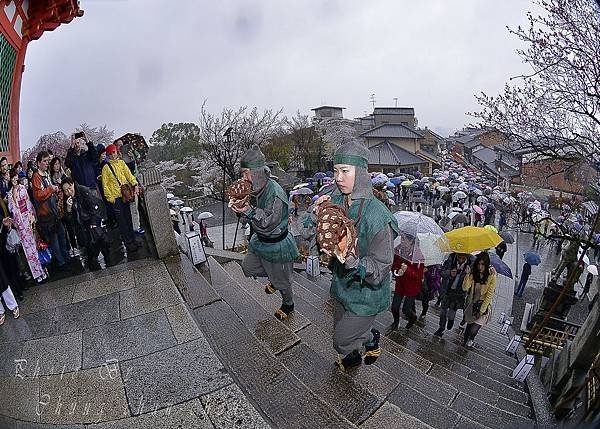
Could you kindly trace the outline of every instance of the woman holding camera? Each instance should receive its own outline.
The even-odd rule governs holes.
[[[496,270],[491,266],[489,254],[486,252],[482,252],[477,255],[472,268],[466,276],[462,286],[463,290],[467,293],[467,300],[464,312],[464,318],[467,324],[464,335],[463,345],[468,348],[473,347],[474,339],[481,327],[487,324],[491,316],[491,305],[494,295],[496,287]]]

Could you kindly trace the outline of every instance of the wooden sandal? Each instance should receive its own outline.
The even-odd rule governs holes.
[[[1,314],[3,315],[0,315],[0,326],[4,324],[5,320],[5,314]]]
[[[13,315],[15,319],[18,319],[20,315],[19,308],[20,307],[16,307],[13,311]]]

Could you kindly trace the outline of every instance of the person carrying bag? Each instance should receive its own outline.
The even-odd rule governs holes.
[[[119,159],[117,147],[112,143],[106,147],[106,152],[109,157],[109,161],[102,167],[101,182],[106,200],[111,205],[117,221],[121,238],[128,252],[133,252],[139,249],[140,246],[135,239],[132,221],[130,203],[139,194],[138,182],[129,169],[123,160]]]

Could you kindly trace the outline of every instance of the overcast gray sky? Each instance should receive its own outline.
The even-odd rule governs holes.
[[[472,121],[464,114],[477,108],[473,94],[483,91],[497,94],[509,77],[527,69],[514,52],[520,44],[505,28],[526,23],[525,12],[533,7],[529,0],[391,0],[385,1],[321,0],[205,1],[197,0],[81,0],[84,16],[43,36],[29,45],[22,86],[20,123],[22,149],[32,146],[40,135],[60,130],[70,133],[82,121],[94,126],[105,124],[119,135],[125,132],[141,132],[147,137],[164,122],[196,121],[204,98],[210,111],[218,112],[225,106],[236,107],[243,105],[284,110],[289,116],[298,110],[305,113],[322,104],[346,106],[345,117],[356,117],[372,110],[368,97],[375,92],[376,106],[393,106],[397,96],[399,106],[414,106],[420,126],[428,126],[446,135]]]

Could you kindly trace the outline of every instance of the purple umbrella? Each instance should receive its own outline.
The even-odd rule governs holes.
[[[499,275],[502,275],[512,279],[513,275],[511,270],[509,266],[503,261],[499,257],[499,256],[494,253],[489,253],[491,264]]]
[[[322,172],[317,172],[316,174],[315,172],[314,179],[318,180],[321,179],[322,179],[327,176],[326,175],[326,174]]]

